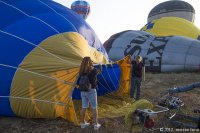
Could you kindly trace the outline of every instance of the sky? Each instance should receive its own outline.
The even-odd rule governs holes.
[[[92,28],[95,32],[102,43],[104,43],[111,36],[116,33],[127,30],[140,30],[147,22],[147,18],[150,11],[157,5],[168,0],[84,0],[87,1],[90,5],[91,11],[86,21]],[[183,0],[193,6],[195,10],[195,18],[194,23],[199,29],[200,27],[200,0]],[[55,1],[69,8],[70,8],[71,4],[76,0],[53,0]]]

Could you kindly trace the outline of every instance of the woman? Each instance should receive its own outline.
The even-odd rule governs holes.
[[[94,123],[94,129],[97,130],[101,127],[101,124],[98,123],[98,118],[97,101],[97,94],[96,90],[97,84],[97,75],[102,71],[102,67],[100,64],[100,68],[99,70],[93,67],[93,65],[92,61],[90,57],[84,57],[81,64],[79,73],[79,77],[84,75],[88,75],[89,80],[91,84],[91,89],[90,87],[88,91],[81,91],[82,107],[82,121],[81,128],[85,128],[85,127],[90,125],[90,123],[88,123],[85,121],[85,117],[86,111],[90,102],[90,105],[93,111]]]

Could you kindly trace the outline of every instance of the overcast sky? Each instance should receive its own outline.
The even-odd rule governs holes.
[[[102,43],[106,41],[110,36],[116,33],[126,30],[139,30],[147,23],[147,19],[148,15],[152,8],[159,4],[160,3],[167,1],[168,0],[84,0],[90,3],[91,11],[86,21],[92,28],[96,33]],[[200,0],[184,0],[184,1],[189,3],[194,7],[195,11],[195,19],[194,23],[199,29],[200,27]],[[70,8],[71,4],[76,0],[53,0],[55,1],[69,8]]]

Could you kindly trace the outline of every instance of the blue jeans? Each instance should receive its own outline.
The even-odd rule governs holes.
[[[92,109],[96,109],[97,107],[97,94],[96,89],[90,89],[90,90],[86,92],[82,91],[81,92],[82,106],[82,108],[86,108],[84,109],[88,108],[90,102],[90,105]]]
[[[137,100],[141,99],[140,98],[141,88],[141,84],[142,78],[136,77],[132,77],[131,81],[131,85],[130,94],[131,98],[135,98]],[[137,88],[136,97],[134,97],[134,95]]]

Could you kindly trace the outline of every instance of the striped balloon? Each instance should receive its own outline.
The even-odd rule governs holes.
[[[71,4],[71,10],[73,10],[74,11],[85,19],[86,19],[90,12],[90,6],[88,2],[80,0],[76,1]]]

